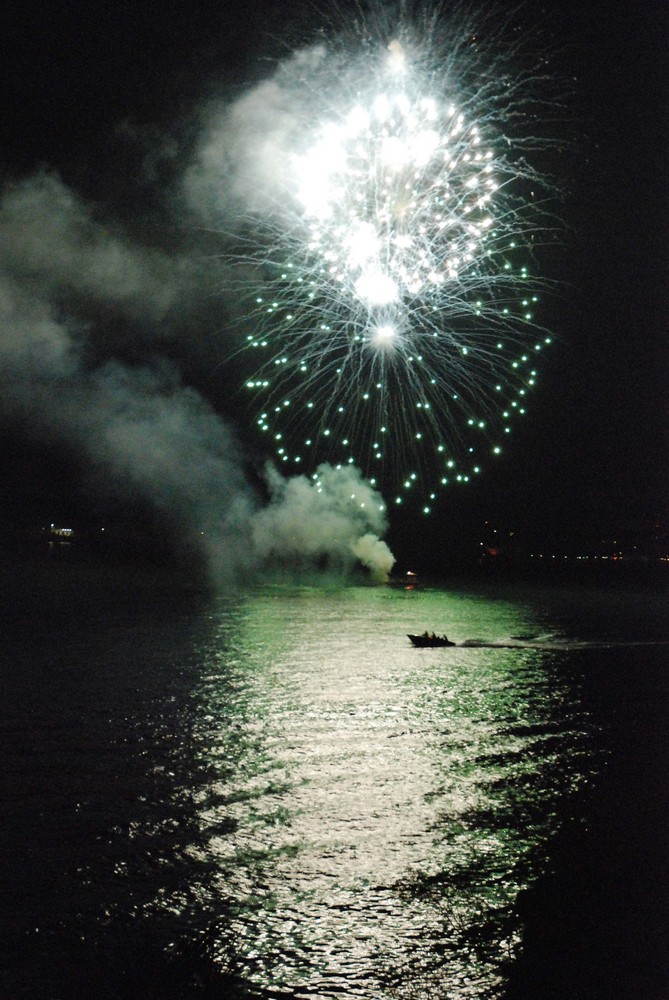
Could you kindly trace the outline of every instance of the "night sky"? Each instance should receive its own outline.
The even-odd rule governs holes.
[[[113,359],[136,372],[165,363],[163,383],[178,376],[244,437],[230,387],[225,330],[233,321],[217,293],[216,236],[197,236],[168,213],[202,123],[201,108],[213,100],[231,100],[271,72],[272,60],[312,37],[320,15],[302,3],[254,4],[235,12],[205,0],[182,4],[138,0],[110,5],[25,2],[5,5],[0,13],[3,211],[0,217],[0,297],[16,296],[1,312],[0,505],[12,523],[103,518],[152,508],[174,514],[171,499],[190,470],[174,461],[169,487],[138,487],[125,460],[85,443],[77,424],[122,420],[121,394],[134,392],[117,372],[115,396],[95,373]],[[597,535],[667,523],[668,448],[667,238],[669,218],[666,176],[669,98],[666,69],[669,11],[660,0],[633,4],[623,0],[557,0],[546,15],[534,4],[520,17],[547,39],[564,101],[564,153],[556,158],[565,191],[561,248],[546,254],[546,275],[560,285],[546,298],[542,319],[556,340],[544,361],[541,386],[504,459],[477,482],[449,493],[426,523],[393,522],[391,541],[420,532],[426,551],[487,521],[536,536]],[[81,237],[82,259],[60,257],[75,232]],[[136,249],[121,265],[109,248],[122,244]],[[30,345],[16,352],[17,330],[30,325]],[[158,259],[158,250],[173,262],[182,255],[189,265],[173,271]],[[172,298],[165,292],[176,272],[183,291]],[[68,324],[66,345],[53,325]],[[71,350],[77,350],[77,376],[72,374]],[[106,285],[119,287],[119,303]]]

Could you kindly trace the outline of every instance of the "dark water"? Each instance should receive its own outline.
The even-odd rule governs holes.
[[[547,587],[425,589],[272,586],[235,597],[208,597],[156,580],[130,581],[82,567],[52,567],[49,573],[5,578],[2,665],[3,824],[0,995],[13,998],[331,998],[422,1000],[437,998],[613,998],[663,1000],[668,996],[669,618],[664,594]],[[462,647],[413,650],[405,633],[442,629]]]

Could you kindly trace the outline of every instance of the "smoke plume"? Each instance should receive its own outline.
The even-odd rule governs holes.
[[[269,502],[249,480],[243,434],[227,421],[181,369],[178,344],[187,344],[182,356],[192,358],[197,345],[216,335],[222,353],[234,343],[235,330],[225,330],[226,302],[209,299],[206,316],[202,307],[205,264],[192,244],[187,252],[138,242],[103,206],[86,201],[51,172],[42,172],[5,186],[0,203],[0,418],[5,426],[20,424],[30,439],[75,450],[86,470],[88,489],[101,495],[134,499],[152,508],[176,536],[195,541],[213,578],[222,584],[247,578],[277,564],[294,569],[325,564],[348,570],[359,562],[380,578],[392,564],[392,555],[378,536],[385,528],[380,499],[355,471],[320,468],[317,480],[281,478],[276,471],[267,472]],[[237,390],[220,376],[219,394]],[[225,114],[233,123],[244,108],[239,106]],[[204,350],[201,366],[209,364]]]

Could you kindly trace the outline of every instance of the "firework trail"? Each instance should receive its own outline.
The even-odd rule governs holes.
[[[363,32],[355,39],[305,49],[280,66],[273,78],[237,106],[236,113],[263,141],[248,144],[236,174],[244,210],[237,224],[234,250],[241,274],[250,332],[246,346],[253,372],[244,381],[257,406],[255,421],[284,473],[310,472],[322,461],[358,467],[392,506],[416,501],[426,514],[445,487],[477,477],[489,458],[500,455],[537,382],[539,354],[551,340],[535,321],[540,283],[533,276],[533,253],[548,233],[547,188],[527,158],[543,144],[530,129],[539,118],[532,88],[538,76],[524,69],[512,77],[490,45],[484,51],[470,31],[443,38],[435,24],[424,24],[420,32],[405,25],[391,37],[375,41]]]

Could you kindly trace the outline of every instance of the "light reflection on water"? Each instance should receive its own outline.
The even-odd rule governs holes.
[[[560,678],[559,652],[548,648],[457,648],[417,650],[411,647],[405,633],[435,628],[459,642],[471,638],[498,643],[520,635],[559,643],[560,635],[544,636],[533,611],[517,604],[432,591],[353,588],[339,591],[269,588],[252,596],[233,614],[221,609],[219,626],[203,653],[207,664],[197,693],[193,740],[212,779],[197,791],[198,836],[186,849],[207,875],[193,890],[199,905],[213,914],[209,948],[218,965],[242,981],[250,995],[371,998],[495,997],[501,982],[500,963],[512,954],[517,932],[513,903],[542,862],[542,845],[554,827],[557,807],[587,778],[593,767],[588,722],[568,681]]]

